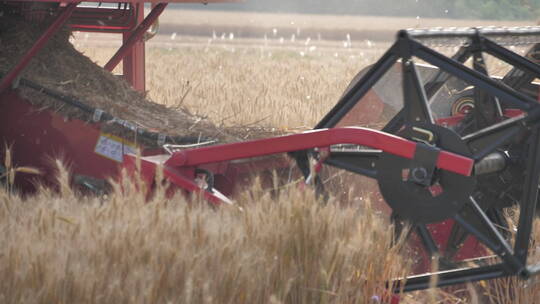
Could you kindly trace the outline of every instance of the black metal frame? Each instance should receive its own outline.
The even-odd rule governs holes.
[[[465,268],[409,277],[401,284],[394,285],[396,291],[410,291],[429,288],[432,276],[438,275],[437,287],[515,275],[525,278],[540,272],[540,265],[527,266],[527,256],[538,197],[538,184],[540,176],[540,105],[537,100],[518,90],[540,76],[540,66],[492,41],[491,37],[540,36],[540,27],[516,29],[411,30],[398,32],[396,41],[365,75],[359,79],[326,116],[316,125],[315,129],[334,127],[362,98],[392,66],[401,60],[403,76],[404,107],[382,130],[393,134],[404,126],[420,123],[434,124],[428,101],[450,77],[454,76],[475,86],[475,116],[479,122],[478,131],[461,138],[471,150],[477,162],[518,136],[527,137],[528,153],[525,181],[520,202],[520,214],[515,244],[513,249],[472,196],[466,204],[470,214],[466,217],[459,214],[450,216],[468,233],[473,235],[500,258],[500,263],[494,265]],[[330,165],[373,178],[379,175],[372,162],[379,156],[377,150],[351,153],[333,153],[324,161]],[[422,44],[421,40],[428,38],[459,38],[469,40],[453,57],[449,58]],[[483,53],[489,54],[515,67],[501,80],[490,78],[484,65]],[[412,57],[418,58],[438,68],[438,72],[424,85],[420,80]],[[437,247],[423,223],[419,223],[415,228],[428,252],[433,255],[437,254]],[[500,109],[513,108],[522,110],[526,115],[497,123],[497,119],[502,115]],[[463,65],[471,56],[474,60],[472,69]],[[532,50],[540,49],[540,44],[536,44]]]

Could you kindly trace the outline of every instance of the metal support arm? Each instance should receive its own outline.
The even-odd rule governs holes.
[[[143,37],[145,32],[150,28],[161,14],[168,4],[169,3],[158,3],[152,10],[149,14],[137,27],[131,35],[117,51],[104,67],[106,70],[111,71],[115,68],[126,55],[130,50],[136,42],[140,41]]]

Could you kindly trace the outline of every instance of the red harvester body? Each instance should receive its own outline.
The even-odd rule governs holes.
[[[534,179],[535,170],[525,178],[515,172],[537,165],[526,166],[519,147],[531,146],[530,142],[510,142],[529,137],[537,115],[533,102],[538,98],[538,86],[533,82],[540,70],[531,58],[507,53],[485,37],[516,35],[538,35],[539,29],[476,31],[469,29],[458,31],[402,31],[395,45],[373,66],[359,74],[333,110],[310,132],[244,142],[201,146],[197,142],[169,145],[167,135],[142,132],[126,121],[101,117],[108,114],[93,108],[92,120],[68,119],[52,110],[43,110],[18,92],[21,85],[84,110],[91,111],[79,101],[21,78],[20,73],[63,25],[68,24],[73,30],[108,32],[123,35],[123,44],[103,68],[111,71],[122,61],[124,77],[135,90],[145,92],[144,37],[169,2],[230,2],[216,1],[180,1],[152,2],[152,11],[144,17],[143,1],[133,1],[108,7],[86,7],[74,1],[50,2],[6,1],[3,8],[28,20],[39,22],[53,15],[53,19],[32,46],[0,79],[0,138],[13,147],[16,165],[36,167],[45,172],[41,181],[52,185],[51,159],[60,157],[71,166],[75,183],[90,191],[104,191],[105,179],[118,175],[121,168],[136,171],[136,158],[132,153],[137,147],[142,150],[141,165],[142,176],[151,189],[158,165],[163,167],[165,177],[180,191],[200,195],[215,204],[232,203],[237,192],[252,182],[254,176],[262,174],[271,181],[273,172],[286,176],[293,168],[323,195],[324,189],[319,177],[324,164],[376,179],[380,187],[372,189],[376,194],[372,197],[396,223],[411,222],[416,235],[412,242],[422,257],[417,272],[428,271],[433,257],[441,258],[441,266],[452,271],[440,274],[439,286],[443,286],[534,271],[525,267],[522,254],[505,245],[507,237],[493,227],[503,224],[500,210],[507,208],[513,194],[522,195],[521,201],[536,201],[536,196],[526,196],[525,180]],[[450,60],[417,42],[427,37],[465,37],[484,48],[474,49],[467,44]],[[481,52],[485,51],[518,67],[503,78],[490,77],[478,62],[482,62]],[[111,121],[137,134],[152,138],[158,146],[140,142],[135,147],[129,139],[109,134],[103,130]],[[485,255],[488,249],[501,258],[501,264],[485,268],[461,269],[462,261]],[[406,290],[428,288],[428,276],[410,277]],[[19,175],[18,186],[23,192],[31,192],[34,186],[31,176]],[[475,61],[472,68],[462,66],[471,56]],[[432,65],[425,66],[412,62],[418,58]],[[502,201],[499,205],[489,203],[487,197]],[[525,243],[523,237],[516,242],[523,247]],[[528,225],[525,212],[521,224]],[[504,180],[493,180],[497,176],[505,176]]]

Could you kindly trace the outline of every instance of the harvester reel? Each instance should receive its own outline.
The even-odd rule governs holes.
[[[317,124],[316,129],[350,125],[357,116],[356,125],[368,125],[416,143],[414,157],[410,159],[383,151],[375,151],[359,147],[357,151],[333,151],[325,163],[377,180],[380,193],[392,210],[392,217],[399,231],[400,223],[407,222],[424,246],[425,252],[433,258],[438,257],[445,271],[439,273],[438,286],[443,286],[513,275],[524,277],[540,272],[540,265],[527,266],[527,255],[538,197],[538,181],[540,177],[540,106],[537,101],[540,87],[534,80],[540,78],[540,66],[534,63],[540,47],[540,40],[528,51],[528,55],[521,56],[506,48],[499,42],[514,38],[531,39],[540,37],[540,28],[527,28],[516,31],[505,29],[474,29],[420,30],[401,31],[392,47],[373,65],[358,74],[334,108]],[[475,161],[471,174],[459,174],[437,168],[438,156],[444,150]],[[499,59],[513,67],[503,78],[489,75],[484,58],[486,54]],[[504,209],[513,206],[520,207],[515,240],[512,241],[504,215]],[[453,56],[446,56],[427,46],[430,41],[458,42],[461,46]],[[406,291],[429,288],[431,273],[408,278],[404,287]],[[487,264],[484,255],[496,254],[499,264]],[[473,236],[482,249],[478,250],[463,245],[476,243],[468,236]],[[465,64],[472,59],[472,68]],[[379,97],[379,104],[373,101]]]
[[[472,195],[476,185],[476,178],[472,176],[465,176],[443,170],[438,170],[433,167],[437,157],[439,149],[445,150],[469,157],[472,155],[467,146],[457,134],[446,128],[435,125],[420,125],[409,128],[433,134],[433,143],[419,144],[423,151],[418,154],[418,158],[411,160],[383,152],[376,166],[379,173],[377,179],[381,193],[385,200],[392,208],[395,213],[402,219],[417,223],[428,223],[439,222],[449,218],[458,213],[463,207],[468,198]],[[407,132],[408,129],[399,133],[403,137],[415,140],[414,132]]]

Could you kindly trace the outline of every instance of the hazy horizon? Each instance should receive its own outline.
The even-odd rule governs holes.
[[[274,0],[270,1],[262,0],[247,0],[239,3],[181,4],[172,4],[173,8],[208,10],[222,10],[245,11],[277,13],[326,14],[339,15],[339,14],[354,15],[379,16],[435,18],[470,19],[517,20],[532,20],[536,18],[536,13],[540,8],[535,3],[521,4],[515,4],[508,2],[509,0],[486,0],[482,1],[472,0],[458,0],[454,1],[438,0],[365,0],[361,1],[339,0]]]

